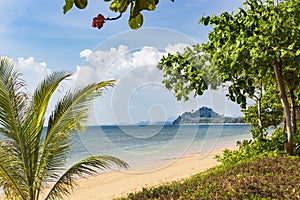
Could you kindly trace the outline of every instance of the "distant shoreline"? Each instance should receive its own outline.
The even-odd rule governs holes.
[[[91,127],[100,127],[117,126],[173,126],[190,125],[196,125],[194,126],[199,125],[251,125],[248,123],[220,123],[212,122],[210,123],[197,123],[199,124],[194,123],[188,124],[189,123],[179,124],[115,124],[107,125],[109,124],[99,125],[88,125]]]

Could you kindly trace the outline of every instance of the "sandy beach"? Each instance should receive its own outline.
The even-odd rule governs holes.
[[[74,191],[70,197],[65,199],[76,200],[106,200],[124,196],[129,192],[138,191],[145,187],[155,186],[174,181],[179,181],[190,176],[206,170],[219,164],[214,158],[217,154],[222,154],[223,149],[216,149],[206,153],[186,155],[178,159],[162,161],[146,165],[134,167],[127,170],[107,172],[85,179],[78,180],[78,187]],[[234,147],[228,148],[233,150]]]
[[[223,149],[215,149],[210,152],[186,155],[180,158],[172,160],[167,160],[134,167],[124,170],[114,171],[101,173],[97,175],[86,178],[82,178],[77,181],[78,185],[70,196],[63,198],[67,200],[110,200],[114,198],[125,196],[131,192],[138,191],[145,187],[156,186],[175,181],[180,181],[190,176],[206,170],[220,164],[214,159],[215,155],[222,154]],[[227,149],[236,149],[236,147],[227,147]],[[4,199],[1,194],[0,199]]]

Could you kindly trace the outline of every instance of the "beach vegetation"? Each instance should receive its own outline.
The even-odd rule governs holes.
[[[71,148],[71,136],[74,130],[80,130],[88,116],[90,106],[95,99],[100,96],[106,88],[113,86],[114,82],[113,80],[94,83],[67,91],[57,103],[50,115],[47,122],[45,117],[51,98],[62,82],[72,75],[67,72],[55,72],[47,75],[41,83],[37,87],[31,96],[26,88],[26,83],[22,80],[21,75],[15,67],[11,60],[4,57],[0,59],[0,168],[0,186],[3,190],[6,199],[38,200],[42,195],[46,199],[61,199],[70,193],[76,185],[75,181],[77,178],[97,173],[101,170],[110,168],[114,166],[123,167],[128,166],[125,162],[117,158],[109,156],[93,156],[80,161],[69,168],[65,168],[67,159]]]
[[[228,166],[222,165],[191,177],[180,182],[175,182],[157,187],[145,188],[139,192],[131,193],[126,197],[118,199],[127,200],[139,200],[154,199],[158,200],[177,199],[300,199],[300,189],[299,185],[300,181],[300,171],[298,170],[300,166],[300,160],[296,158],[279,155],[277,156],[265,156],[252,159],[238,163],[232,164]]]

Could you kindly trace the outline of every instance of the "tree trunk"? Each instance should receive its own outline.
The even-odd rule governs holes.
[[[293,131],[290,108],[287,95],[285,86],[284,85],[282,73],[282,63],[275,60],[273,63],[273,66],[280,94],[281,100],[283,107],[284,116],[286,121],[287,129],[287,143],[285,146],[286,151],[289,155],[293,155]]]
[[[291,120],[293,130],[293,134],[296,134],[297,130],[297,126],[296,111],[296,106],[295,97],[296,99],[294,92],[294,91],[292,88],[290,91],[291,107],[292,111],[291,114],[291,118],[292,122]]]
[[[262,116],[261,101],[263,95],[263,91],[262,80],[261,78],[259,85],[260,89],[260,93],[258,98],[257,100],[258,118],[258,122],[260,133],[260,139],[263,139],[264,137],[264,135],[262,123],[262,118],[261,114]]]
[[[258,119],[258,123],[260,134],[260,139],[263,139],[264,137],[262,124],[261,113],[261,99],[258,99],[257,104]]]

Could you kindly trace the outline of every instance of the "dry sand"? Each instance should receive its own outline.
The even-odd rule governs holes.
[[[108,200],[118,197],[126,196],[128,193],[141,190],[144,187],[156,186],[175,181],[179,181],[197,173],[202,172],[219,164],[214,158],[217,154],[222,154],[223,149],[215,149],[207,153],[187,155],[177,159],[171,160],[167,160],[145,165],[134,167],[127,170],[107,172],[94,176],[77,180],[78,186],[74,190],[71,196],[64,199],[73,200]],[[236,149],[236,147],[230,147],[229,149]],[[0,195],[0,200],[4,198]]]
[[[221,154],[223,150],[218,148],[217,150],[213,150],[207,153],[199,154],[195,154],[184,156],[178,159],[162,161],[142,166],[134,167],[127,170],[103,173],[86,179],[80,179],[77,183],[79,184],[70,197],[65,199],[76,200],[101,200],[112,199],[118,197],[125,196],[127,193],[140,190],[144,187],[148,187],[155,186],[174,181],[179,181],[190,176],[206,170],[219,164],[214,158],[216,154]],[[236,147],[232,147],[231,149]]]

